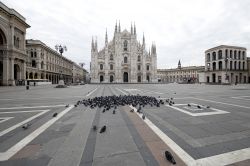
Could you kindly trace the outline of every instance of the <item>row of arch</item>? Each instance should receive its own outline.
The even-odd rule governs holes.
[[[245,60],[246,56],[245,55],[245,51],[237,50],[239,51],[235,50],[230,50],[226,49],[224,53],[226,59],[227,58],[242,60]],[[213,52],[211,53],[213,54],[207,53],[207,58],[206,56],[207,61],[212,61],[210,60],[214,61],[220,59],[224,58],[223,57],[223,52],[224,51],[220,50],[216,53],[215,51]]]
[[[123,75],[123,81],[124,83],[128,83],[129,81],[129,76],[128,72],[124,72]],[[102,83],[106,80],[104,80],[104,76],[105,75],[101,74],[100,73],[99,78],[100,83]],[[109,83],[113,83],[115,81],[114,79],[114,75],[110,75],[109,78]],[[137,78],[137,82],[140,83],[142,82],[142,75],[138,75]],[[146,79],[149,83],[151,81],[150,76],[151,75],[147,75],[146,78]]]
[[[225,69],[230,70],[245,70],[246,68],[246,64],[245,62],[237,61],[229,61],[229,63],[226,63],[224,68],[223,66],[223,61],[219,61],[217,62],[213,62],[211,67],[209,62],[208,65],[208,69],[211,70],[221,70]]]

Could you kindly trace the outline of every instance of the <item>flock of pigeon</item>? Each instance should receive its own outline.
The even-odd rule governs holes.
[[[101,109],[103,113],[112,109],[112,113],[116,115],[116,111],[117,107],[121,106],[130,105],[137,109],[137,112],[141,114],[142,112],[142,117],[143,121],[146,117],[142,110],[142,107],[149,106],[153,107],[154,106],[159,107],[164,104],[168,104],[171,106],[175,104],[173,100],[173,98],[167,99],[165,101],[159,97],[158,99],[155,97],[149,96],[133,95],[129,95],[121,96],[123,95],[118,96],[112,95],[114,96],[107,96],[95,97],[91,99],[86,99],[77,101],[77,102],[74,106],[76,107],[80,105],[83,105],[87,107],[94,108],[99,108]],[[169,151],[165,151],[165,158],[173,164],[177,164],[176,163],[172,155]],[[101,127],[100,132],[101,133],[105,132],[107,127],[105,125]],[[23,129],[28,129],[28,127],[32,124],[28,123],[22,126]],[[55,117],[59,114],[58,113],[54,113],[51,117]],[[97,126],[93,126],[93,130],[95,131],[97,130]],[[199,104],[195,106],[200,109],[202,108]],[[193,106],[191,104],[187,104],[188,108],[189,107]],[[131,108],[130,112],[134,112],[136,110],[132,109]],[[207,106],[203,108],[209,108],[211,107]],[[66,107],[69,107],[69,104],[67,104]]]

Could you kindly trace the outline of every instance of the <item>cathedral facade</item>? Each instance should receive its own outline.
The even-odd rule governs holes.
[[[122,31],[121,30],[120,22],[118,26],[116,23],[113,39],[110,41],[108,41],[108,36],[106,30],[105,41],[105,47],[98,51],[97,41],[92,39],[91,50],[91,62],[90,66],[91,76],[91,83],[152,83],[157,82],[157,60],[156,45],[152,44],[151,48],[146,52],[145,38],[143,34],[142,44],[137,39],[136,26],[131,26],[130,32],[126,29]]]

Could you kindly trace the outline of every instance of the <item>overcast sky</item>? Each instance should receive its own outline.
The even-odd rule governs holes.
[[[64,55],[68,58],[78,63],[83,62],[86,64],[85,68],[89,69],[89,64],[91,57],[90,53],[91,47],[90,47],[92,36],[97,36],[99,49],[104,46],[105,31],[107,27],[109,40],[112,39],[116,20],[120,20],[122,29],[130,30],[131,22],[135,22],[137,28],[138,40],[142,40],[143,31],[146,39],[146,47],[150,47],[153,40],[156,44],[158,57],[158,68],[176,68],[179,58],[183,66],[204,65],[204,51],[212,47],[223,44],[241,46],[250,49],[250,0],[154,0],[150,1],[144,0],[45,0],[0,0],[9,7],[13,8],[26,18],[26,22],[32,27],[27,30],[27,39],[39,39],[53,49],[56,44],[62,44],[67,46],[68,50]]]

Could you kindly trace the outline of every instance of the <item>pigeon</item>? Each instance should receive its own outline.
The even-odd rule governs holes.
[[[174,158],[170,152],[169,151],[165,151],[165,156],[167,160],[171,163],[175,165],[176,163],[175,159]]]
[[[53,117],[55,117],[59,114],[57,113],[55,113],[54,112]]]
[[[65,107],[67,108],[68,106],[69,108],[69,104],[68,103]]]
[[[169,103],[169,106],[172,106],[172,103]]]
[[[198,107],[196,108],[201,109],[201,106],[199,105],[196,106]]]
[[[22,127],[24,130],[28,129],[28,127],[32,124],[27,123],[22,126]]]
[[[94,132],[95,131],[97,130],[97,126],[95,124],[93,127]]]
[[[134,109],[131,109],[130,112],[134,112]]]
[[[77,107],[77,104],[73,105],[76,107]]]
[[[106,125],[105,125],[101,128],[100,133],[102,133],[106,131]]]
[[[188,104],[188,107],[191,107],[191,104]]]
[[[113,114],[117,113],[115,112],[117,111],[113,110]]]
[[[205,107],[208,108],[210,108],[210,106]]]
[[[103,113],[107,110],[103,109],[102,113]]]
[[[143,113],[142,118],[144,121],[145,119],[145,115]]]

